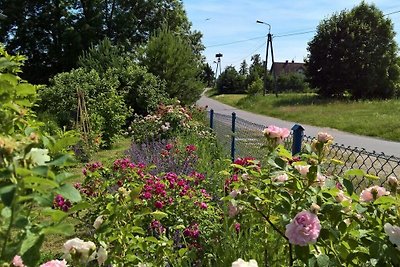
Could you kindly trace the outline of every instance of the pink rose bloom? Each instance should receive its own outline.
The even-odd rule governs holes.
[[[317,136],[317,138],[318,142],[325,143],[329,141],[332,141],[333,139],[333,138],[330,134],[322,132],[319,132]]]
[[[384,229],[386,233],[389,237],[390,242],[395,245],[397,250],[400,250],[400,227],[392,225],[388,223],[387,222],[384,226]]]
[[[303,176],[306,176],[308,174],[309,170],[309,168],[312,166],[310,165],[296,165],[294,166],[297,171]]]
[[[344,201],[347,201],[352,202],[352,199],[350,197],[346,196],[342,190],[341,189],[337,195],[336,194],[335,200],[340,203]]]
[[[12,261],[13,266],[18,267],[27,267],[24,264],[22,259],[21,256],[17,255],[15,255]]]
[[[286,226],[285,236],[288,238],[290,243],[296,245],[304,246],[315,243],[320,233],[321,227],[318,217],[314,214],[308,211],[302,211],[297,214],[293,220]]]
[[[377,199],[378,198],[385,195],[389,195],[390,193],[386,191],[386,189],[382,187],[378,186],[375,185],[363,190],[360,195],[360,200],[364,202],[370,202]]]
[[[59,261],[61,260],[52,260],[50,261],[45,263],[39,266],[42,267],[68,267],[67,262],[65,260]]]
[[[272,178],[273,181],[276,182],[284,182],[288,180],[289,178],[287,174],[285,173],[278,175]]]
[[[290,130],[286,128],[282,128],[272,125],[269,126],[263,130],[263,132],[264,136],[272,138],[281,139],[281,140],[288,137],[290,134]]]
[[[326,178],[325,176],[320,173],[317,173],[316,182],[320,187],[324,186]]]

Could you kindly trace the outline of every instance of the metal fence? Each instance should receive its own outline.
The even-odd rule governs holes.
[[[232,159],[240,157],[250,156],[261,160],[267,152],[261,148],[264,139],[262,131],[266,126],[253,123],[236,117],[234,112],[231,116],[215,113],[212,109],[208,114],[211,129],[212,127],[219,142],[230,155]],[[377,184],[383,184],[389,176],[393,175],[400,178],[400,158],[392,156],[388,156],[383,153],[369,152],[362,148],[346,146],[342,144],[334,143],[330,148],[328,155],[328,159],[336,159],[328,161],[326,168],[328,172],[339,174],[343,174],[347,169],[360,169],[371,175],[378,176],[380,179],[374,182]],[[289,150],[293,151],[293,146],[304,147],[304,144],[310,144],[315,137],[308,136],[302,133],[300,135],[292,130],[291,134],[285,141],[285,147]],[[353,176],[352,181],[356,189],[364,188],[372,183],[372,180],[362,179]],[[298,142],[302,142],[299,146]]]

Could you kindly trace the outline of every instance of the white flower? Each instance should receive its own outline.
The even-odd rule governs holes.
[[[317,176],[316,180],[317,184],[321,187],[324,186],[326,178],[325,176],[320,173],[317,173]]]
[[[277,182],[284,182],[288,180],[289,178],[287,174],[285,173],[281,173],[283,174],[280,174],[272,178],[272,181]]]
[[[76,254],[79,255],[81,262],[87,262],[94,258],[96,253],[95,252],[89,256],[90,253],[96,250],[96,245],[92,242],[90,241],[86,242],[78,238],[74,238],[74,239],[69,240],[64,243],[64,258],[68,260],[72,259],[71,258],[71,254],[74,255]]]
[[[389,237],[390,242],[394,244],[395,245],[397,250],[400,250],[400,227],[396,226],[392,226],[391,224],[387,223],[384,225],[384,229],[386,233]]]
[[[104,265],[105,261],[107,260],[108,254],[105,248],[101,246],[98,251],[97,254],[97,261],[99,265],[100,266]]]
[[[98,216],[95,220],[93,225],[96,230],[100,227],[104,220],[103,219],[103,215],[99,215],[101,216]]]
[[[239,258],[238,260],[232,263],[232,267],[258,267],[258,266],[257,262],[253,259],[252,259],[248,262],[244,261],[243,259]]]

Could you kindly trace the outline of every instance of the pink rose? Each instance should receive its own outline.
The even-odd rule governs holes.
[[[282,128],[272,125],[270,125],[262,131],[264,135],[264,136],[272,138],[274,138],[282,140],[290,135],[290,130],[286,128]]]
[[[289,178],[287,174],[285,173],[278,175],[272,178],[272,181],[277,182],[284,182],[288,180]]]
[[[363,190],[360,195],[360,200],[364,202],[370,202],[377,199],[378,198],[385,195],[389,195],[390,193],[386,191],[386,189],[382,187],[378,186],[375,185]]]
[[[67,262],[65,260],[59,261],[61,260],[52,260],[50,261],[45,263],[39,266],[42,267],[68,267]]]
[[[322,132],[319,132],[317,136],[317,138],[318,142],[325,143],[329,142],[327,141],[332,141],[333,139],[333,138],[330,134]]]
[[[320,233],[321,227],[318,217],[314,214],[308,211],[302,211],[297,214],[293,220],[286,226],[285,236],[288,238],[290,243],[296,245],[304,246],[315,243]]]
[[[294,166],[297,171],[303,176],[306,176],[308,174],[309,170],[309,168],[312,166],[308,165],[296,165]]]
[[[352,199],[350,197],[346,196],[342,190],[340,190],[337,195],[336,194],[335,200],[340,203],[344,201],[347,201],[352,202]]]
[[[21,257],[22,256],[16,255],[15,255],[12,261],[13,266],[18,267],[26,267],[26,265],[24,265],[23,261]]]
[[[326,178],[325,176],[320,173],[317,173],[316,183],[321,187],[324,186]]]

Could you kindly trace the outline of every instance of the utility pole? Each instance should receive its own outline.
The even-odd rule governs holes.
[[[271,26],[271,25],[265,22],[259,20],[255,21],[258,23],[267,25],[269,27],[267,36],[266,55],[264,73],[264,86],[263,95],[264,97],[266,93],[267,81],[267,70],[269,47],[271,48],[272,65],[271,66],[275,65],[274,64],[274,57],[272,41]],[[275,72],[274,70],[273,74],[274,90],[277,97],[276,75]],[[272,71],[272,66],[271,68]]]

